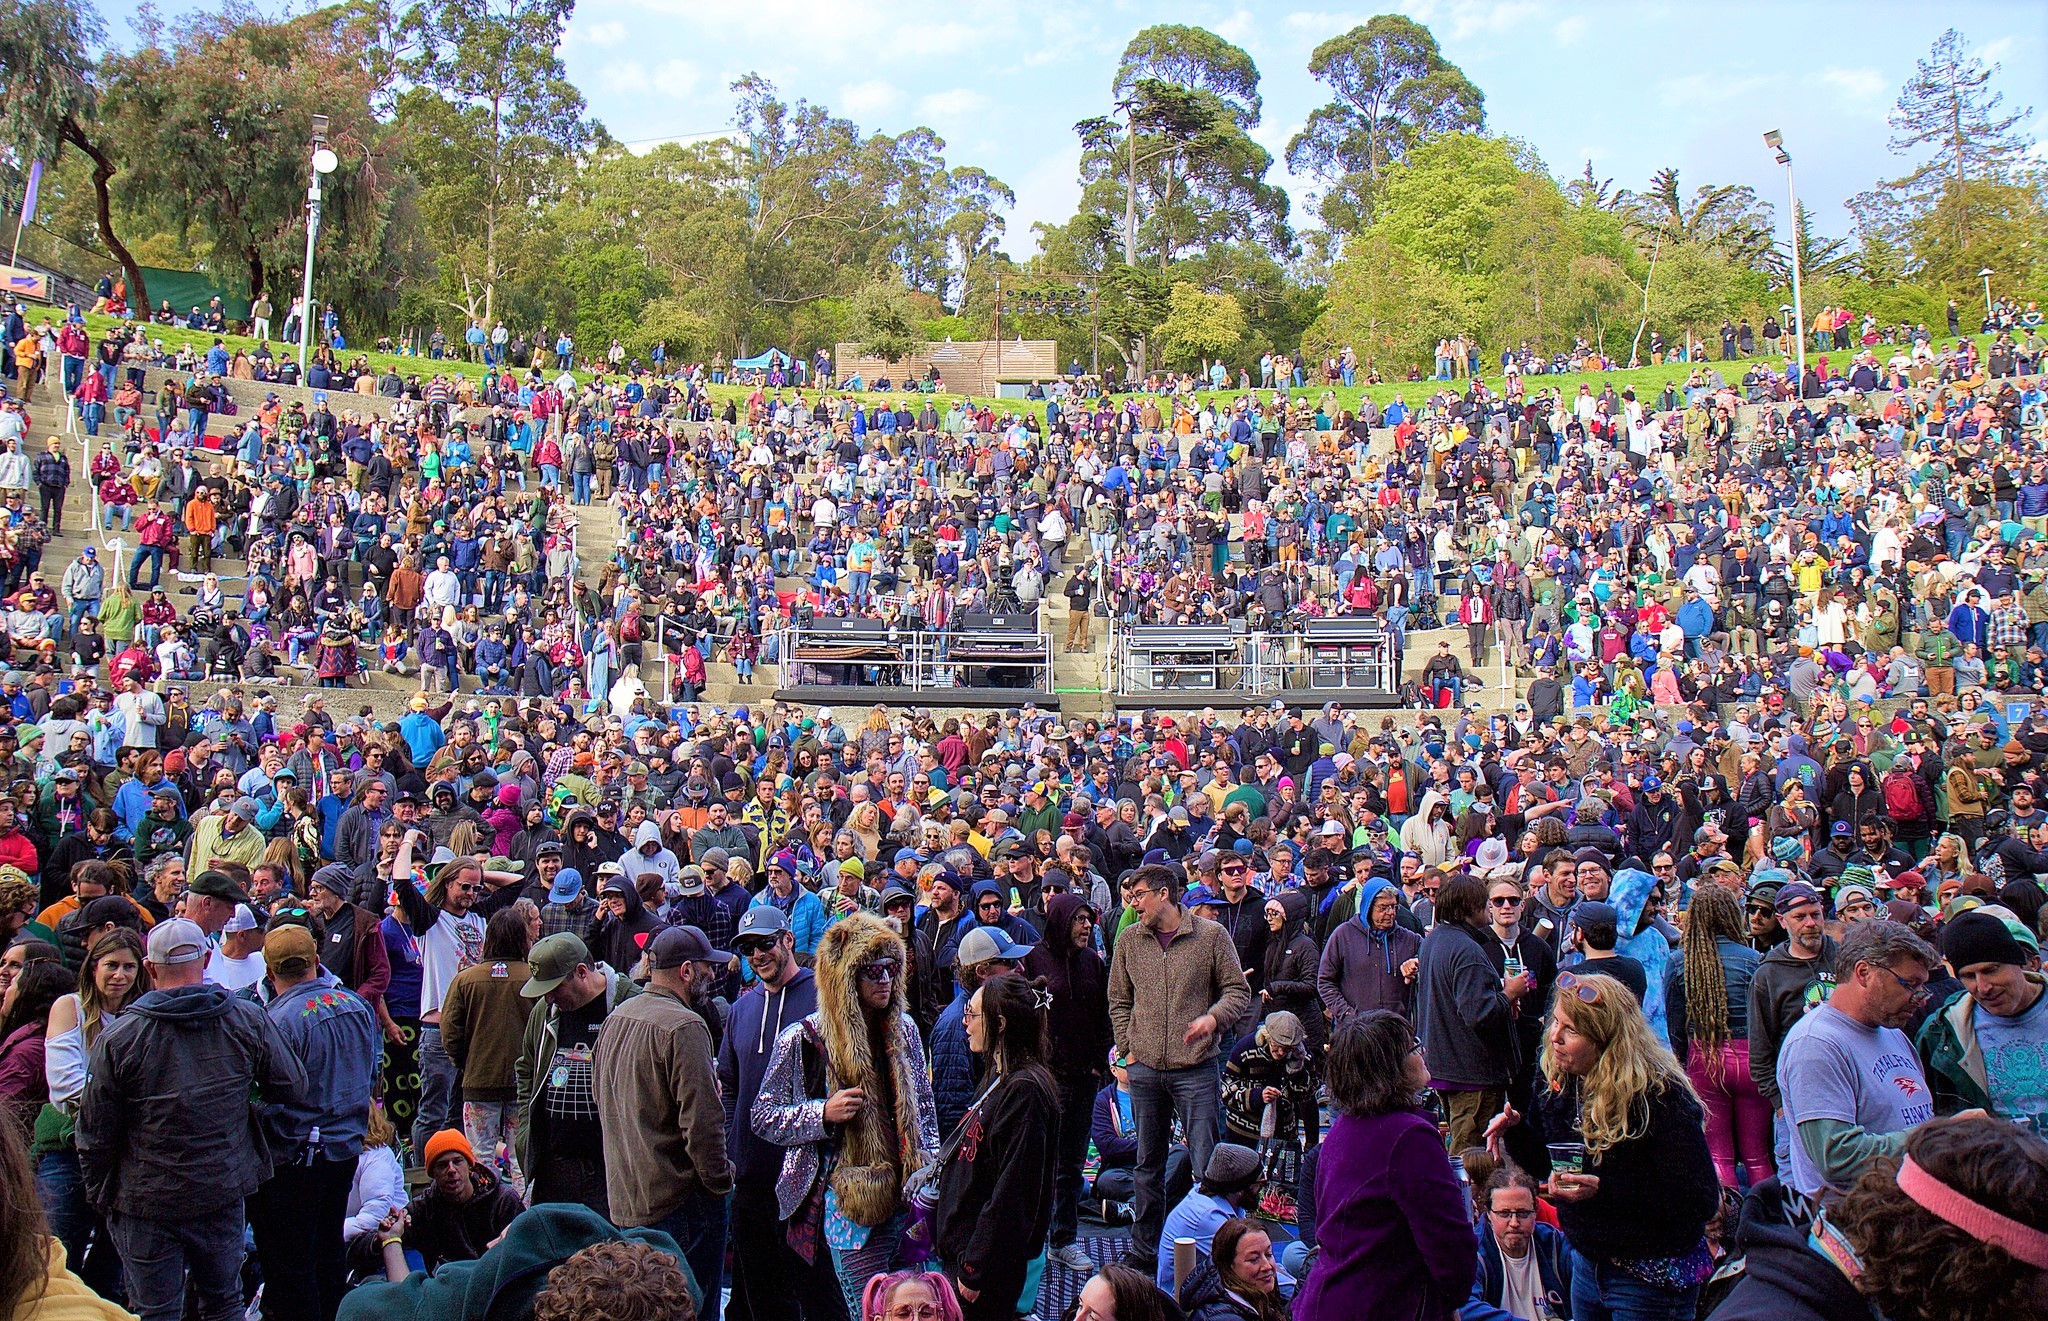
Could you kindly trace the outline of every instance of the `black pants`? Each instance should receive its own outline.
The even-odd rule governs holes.
[[[1062,1076],[1058,1080],[1060,1113],[1058,1138],[1054,1151],[1054,1204],[1049,1237],[1051,1246],[1058,1247],[1075,1241],[1078,1235],[1078,1206],[1093,1114],[1093,1104],[1097,1089],[1092,1077],[1071,1078]]]
[[[731,1300],[726,1312],[727,1321],[848,1321],[848,1313],[829,1250],[820,1237],[814,1262],[806,1263],[789,1246],[779,1212],[773,1181],[738,1181],[732,1198],[729,1237],[731,1256]]]
[[[346,1285],[347,1255],[342,1226],[358,1160],[351,1158],[344,1161],[317,1159],[308,1164],[281,1166],[248,1200],[247,1207],[264,1281],[262,1309],[265,1321],[334,1321]]]
[[[40,516],[53,534],[61,531],[63,506],[66,488],[60,485],[39,484],[37,488],[39,499]]]

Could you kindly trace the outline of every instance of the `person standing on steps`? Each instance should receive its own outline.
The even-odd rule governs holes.
[[[72,478],[70,459],[65,455],[60,437],[52,436],[47,439],[45,452],[37,456],[32,463],[32,476],[37,488],[40,514],[52,535],[61,535],[64,499]]]

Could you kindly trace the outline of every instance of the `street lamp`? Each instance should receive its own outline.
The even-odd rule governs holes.
[[[1799,381],[1798,391],[1802,396],[1805,371],[1805,328],[1801,290],[1802,276],[1800,254],[1800,216],[1790,154],[1784,149],[1781,131],[1773,129],[1763,135],[1765,143],[1775,154],[1777,162],[1785,167],[1792,220],[1791,254],[1792,258],[1793,332]]]
[[[1986,324],[1990,324],[1993,318],[1993,305],[1990,281],[1990,277],[1995,273],[1989,267],[1980,269],[1979,275],[1983,280],[1984,284],[1986,307]]]
[[[315,247],[321,214],[323,177],[337,169],[338,157],[325,143],[330,118],[322,114],[311,115],[311,165],[308,198],[308,221],[302,295],[299,355],[300,380],[302,385],[306,378],[314,312],[313,307],[313,276]]]

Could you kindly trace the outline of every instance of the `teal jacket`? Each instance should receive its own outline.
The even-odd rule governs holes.
[[[586,1207],[577,1204],[551,1203],[535,1206],[515,1218],[498,1243],[477,1260],[445,1263],[435,1273],[416,1272],[400,1283],[370,1283],[348,1292],[342,1300],[337,1321],[522,1321],[532,1315],[535,1296],[546,1286],[548,1272],[584,1248],[603,1242],[642,1241],[674,1256],[688,1279],[693,1303],[701,1303],[701,1291],[674,1240],[664,1232],[642,1229],[619,1229]]]
[[[1976,1003],[1966,991],[1958,991],[1923,1024],[1916,1041],[1925,1076],[1933,1090],[1937,1115],[1948,1115],[1976,1107],[1996,1114],[1990,1097],[1985,1061],[1976,1036],[1974,1018]],[[2030,981],[2043,982],[2040,974],[2029,974]]]

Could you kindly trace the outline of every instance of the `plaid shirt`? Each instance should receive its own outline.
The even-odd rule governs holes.
[[[547,903],[540,907],[541,937],[568,932],[587,942],[591,925],[597,914],[597,904],[586,894],[581,894],[570,904]]]
[[[2024,648],[2028,634],[2027,614],[2022,606],[2001,604],[1990,612],[1990,640],[1993,646],[2003,645],[2009,648]]]

